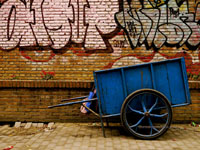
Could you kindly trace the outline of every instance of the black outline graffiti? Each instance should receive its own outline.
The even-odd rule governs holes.
[[[62,28],[62,25],[61,25],[57,28],[50,29],[50,28],[46,26],[45,19],[44,20],[45,16],[44,18],[43,5],[45,0],[42,0],[41,7],[42,20],[43,22],[44,27],[49,39],[50,39],[51,43],[49,46],[52,48],[51,46],[54,45],[54,42],[51,37],[48,30],[50,30],[54,31],[58,30]],[[37,42],[37,37],[36,40]],[[32,4],[31,5],[32,7]],[[39,44],[38,45],[39,47]]]
[[[7,39],[10,40],[11,39],[14,32],[14,30],[16,19],[16,7],[14,6],[12,6],[9,13],[8,19],[7,23],[8,21],[7,26]],[[13,27],[10,35],[10,32],[9,34],[10,28],[10,20],[13,13],[14,10],[14,22]]]
[[[122,2],[123,8],[124,6],[123,11],[120,11],[115,14],[115,20],[118,25],[119,26],[123,29],[125,33],[131,47],[133,49],[142,45],[143,44],[145,45],[147,50],[152,48],[156,51],[158,51],[161,47],[165,46],[170,47],[175,47],[179,48],[183,46],[184,44],[191,50],[196,50],[199,48],[200,44],[200,39],[199,42],[195,46],[188,42],[193,33],[193,30],[188,24],[193,22],[200,26],[199,24],[200,20],[196,21],[195,20],[197,13],[197,9],[200,5],[200,1],[196,4],[195,13],[192,13],[188,12],[188,13],[184,15],[179,13],[179,7],[177,11],[168,6],[170,1],[170,0],[165,1],[160,4],[156,1],[148,0],[149,4],[153,7],[151,8],[145,8],[144,1],[142,0],[137,0],[141,3],[141,8],[139,9],[132,8],[131,4],[131,0],[125,0]],[[168,42],[169,37],[162,32],[161,30],[162,26],[166,26],[164,25],[173,25],[175,29],[176,34],[177,32],[175,26],[180,30],[181,30],[183,35],[181,41],[174,44]],[[134,33],[136,34],[140,34],[140,36],[136,38],[131,37],[130,32],[131,28],[127,28],[126,24],[131,21],[132,23],[133,21],[132,25],[135,26],[134,23],[135,22],[139,23],[141,26],[141,31],[138,33]],[[151,22],[151,26],[148,33],[145,33],[143,26],[142,19],[141,19],[139,14],[138,13],[145,15]],[[158,20],[154,20],[147,14],[141,11],[143,10],[147,10],[149,9],[153,10],[157,10],[159,11],[158,16],[159,14],[158,22],[155,22]],[[156,46],[154,42],[156,37],[157,31],[165,37],[165,41],[158,47]],[[166,17],[167,19],[165,23],[161,23],[161,13],[160,6],[163,6],[161,5],[166,5]],[[155,23],[156,25],[157,23],[157,27],[151,43],[149,44],[147,39]],[[187,5],[187,9],[189,10],[189,5],[188,0],[176,0],[177,6],[180,7],[185,1]],[[174,23],[170,22],[169,17],[171,17],[172,16],[178,18],[180,22],[176,24],[177,23]],[[186,15],[190,15],[188,14],[192,14],[194,17],[192,21],[190,20],[189,22],[189,17]],[[145,39],[142,43],[140,42],[142,35],[143,35]],[[187,28],[183,29],[181,25],[178,24],[182,23]],[[134,12],[137,17],[137,18],[133,16],[132,12]],[[126,21],[127,18],[128,17],[133,19],[127,20]],[[187,29],[187,34],[183,32]],[[117,20],[121,17],[122,20]],[[132,44],[135,43],[135,40],[137,44]],[[125,2],[127,2],[126,4],[125,6]]]
[[[20,0],[25,6],[26,7],[27,7],[27,3],[26,0]],[[31,1],[32,1],[33,0],[31,0]]]
[[[68,6],[66,7],[71,7],[73,15],[72,21],[70,18],[66,18],[68,21],[71,29],[70,36],[69,40],[67,42],[64,47],[57,49],[53,47],[54,43],[53,39],[49,33],[50,30],[54,31],[58,30],[62,28],[62,25],[56,28],[50,29],[52,28],[47,27],[45,23],[45,19],[43,11],[43,7],[45,0],[42,0],[40,7],[41,7],[41,12],[43,25],[45,29],[47,35],[50,41],[50,43],[48,46],[44,46],[40,45],[37,39],[37,36],[34,31],[33,27],[36,23],[36,15],[35,9],[32,8],[34,0],[30,0],[30,4],[29,11],[33,13],[33,22],[28,22],[32,33],[35,40],[35,45],[29,46],[20,46],[20,41],[21,43],[22,35],[20,38],[18,44],[14,47],[9,49],[5,49],[1,47],[0,46],[0,50],[8,51],[16,49],[17,47],[22,51],[26,50],[24,51],[47,50],[53,50],[54,53],[60,53],[60,54],[64,53],[70,49],[71,47],[84,48],[84,53],[91,53],[89,54],[96,53],[111,53],[113,52],[113,48],[108,39],[112,39],[115,35],[116,36],[118,32],[122,29],[118,26],[112,31],[109,33],[105,34],[99,29],[97,25],[94,26],[101,37],[104,43],[106,48],[104,49],[100,49],[86,48],[85,46],[85,42],[89,25],[90,24],[86,22],[86,16],[85,12],[86,8],[90,8],[90,5],[88,0],[86,0],[86,3],[83,8],[83,23],[86,28],[83,40],[83,42],[79,43],[74,42],[72,39],[72,26],[75,21],[75,11],[74,7],[71,3],[71,0],[69,0]],[[10,35],[10,28],[8,24],[7,26],[8,36],[8,40],[10,40],[14,32],[15,24],[14,25],[12,31]],[[20,0],[20,2],[24,4],[25,8],[27,8],[27,1],[25,0]],[[5,3],[9,0],[6,0],[0,3],[0,9]],[[13,9],[11,10],[11,14],[13,10],[14,11],[17,12],[16,8],[13,5]],[[119,5],[119,11],[122,11],[122,7]],[[118,3],[120,4],[122,0],[118,0]],[[9,14],[8,19],[10,22],[10,15]],[[15,23],[16,21],[16,16],[14,21]]]
[[[87,5],[86,3],[83,8],[84,8],[83,15],[83,23],[85,27],[86,25],[86,30],[85,31],[83,43],[85,43],[87,33],[89,25],[89,23],[86,23],[86,13],[85,15],[86,8],[90,8],[90,4],[89,4],[88,0],[86,0]],[[85,44],[82,46],[85,48],[84,46]]]

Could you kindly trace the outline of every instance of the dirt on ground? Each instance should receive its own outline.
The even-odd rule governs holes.
[[[48,128],[46,124],[42,127],[38,128],[39,127],[33,127],[33,126],[27,129],[26,129],[23,127],[19,127],[17,128],[13,127],[9,124],[3,124],[5,125],[0,125],[1,129],[0,127],[0,135],[3,136],[18,136],[33,135],[38,133],[50,131],[55,129],[55,127],[50,129]]]

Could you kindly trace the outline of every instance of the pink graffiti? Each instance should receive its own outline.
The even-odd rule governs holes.
[[[41,0],[43,1],[35,0],[28,0],[30,1],[22,0],[1,0],[0,10],[0,49],[8,51],[14,49],[18,47],[22,50],[52,50],[56,53],[64,53],[72,47],[76,47],[81,48],[85,51],[90,53],[99,52],[112,52],[113,48],[109,42],[109,39],[115,36],[119,30],[115,22],[114,17],[114,13],[119,10],[118,6],[118,0],[91,1],[85,0],[86,1],[78,0],[74,1],[70,0]]]

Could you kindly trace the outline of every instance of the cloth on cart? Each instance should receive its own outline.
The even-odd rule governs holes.
[[[93,92],[92,90],[89,94],[89,96],[84,100],[89,100],[95,97],[96,97],[96,90],[95,88]],[[83,104],[89,108],[94,109],[94,102],[87,102],[83,103]],[[84,114],[91,112],[82,105],[80,108],[81,113],[85,113]]]

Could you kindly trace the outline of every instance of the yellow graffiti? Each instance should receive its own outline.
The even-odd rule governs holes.
[[[153,8],[158,7],[165,4],[165,0],[147,0],[149,1],[144,1],[145,4],[145,8]]]

